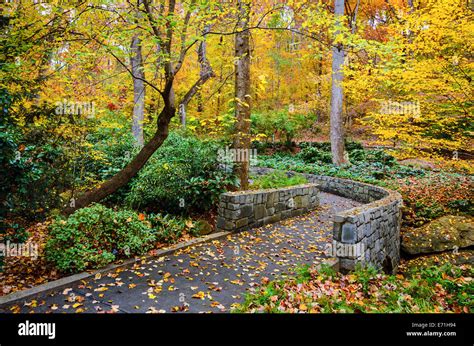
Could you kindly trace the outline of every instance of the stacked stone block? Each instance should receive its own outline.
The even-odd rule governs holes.
[[[364,205],[337,213],[334,218],[333,231],[333,244],[352,244],[354,249],[362,249],[362,251],[338,254],[340,271],[352,271],[357,265],[366,266],[371,265],[388,272],[396,272],[400,259],[400,235],[402,196],[397,192],[376,186],[350,180],[333,177],[309,174],[304,174],[308,181],[319,184],[319,190],[355,200],[364,204]],[[273,170],[268,168],[252,168],[253,174],[265,174]]]
[[[217,229],[223,231],[238,231],[271,223],[274,223],[287,218],[302,215],[317,207],[319,204],[318,192],[319,193],[318,185],[313,183],[294,186],[276,189],[270,189],[232,192],[221,194],[218,210],[217,225]]]

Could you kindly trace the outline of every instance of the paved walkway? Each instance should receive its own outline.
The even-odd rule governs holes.
[[[304,264],[318,263],[325,258],[324,247],[331,238],[332,226],[331,218],[334,212],[358,206],[357,202],[326,193],[321,193],[321,208],[306,215],[248,231],[234,234],[218,240],[186,248],[171,255],[145,261],[128,268],[121,268],[108,274],[75,284],[69,288],[4,308],[0,308],[0,312],[69,312],[102,313],[106,312],[139,313],[177,312],[181,311],[196,312],[229,312],[235,304],[243,301],[246,293],[256,290],[262,281],[272,280],[278,276],[283,276],[294,271],[295,267]]]

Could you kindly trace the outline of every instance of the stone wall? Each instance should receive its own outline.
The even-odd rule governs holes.
[[[342,271],[353,270],[358,263],[363,266],[372,265],[387,272],[394,272],[398,266],[400,259],[400,233],[402,197],[398,192],[393,191],[376,186],[350,180],[333,177],[309,174],[303,174],[310,182],[318,184],[321,191],[335,194],[364,203],[362,206],[346,210],[335,215],[333,226],[333,242],[327,246],[333,257],[339,258],[339,266]],[[252,173],[257,174],[267,174],[272,169],[252,167]],[[288,172],[291,176],[294,172]]]
[[[232,192],[221,194],[220,199],[217,221],[217,229],[220,231],[238,231],[254,227],[258,227],[265,224],[274,223],[290,217],[302,215],[317,207],[319,204],[318,192],[319,193],[318,185],[314,183],[299,185],[283,188]]]

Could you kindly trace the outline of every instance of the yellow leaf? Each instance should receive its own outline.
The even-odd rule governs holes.
[[[106,287],[101,287],[94,290],[94,291],[98,292],[102,292],[108,290],[108,288]]]
[[[205,293],[203,291],[199,291],[199,292],[193,295],[192,294],[192,298],[201,299],[203,300],[205,296]]]

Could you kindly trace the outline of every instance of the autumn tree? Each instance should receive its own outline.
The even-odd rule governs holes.
[[[250,34],[249,27],[251,2],[247,0],[238,0],[238,22],[235,37],[235,115],[236,119],[235,128],[234,147],[238,153],[248,153],[240,156],[240,160],[235,163],[234,170],[240,181],[240,188],[244,190],[248,189],[249,154],[250,144],[250,114],[251,110],[250,81]]]
[[[332,80],[331,99],[330,122],[330,135],[332,159],[333,163],[338,166],[348,163],[348,159],[344,143],[345,133],[343,115],[343,68],[345,55],[343,43],[337,42],[338,32],[336,32],[336,38],[332,51]],[[336,20],[336,26],[341,25],[343,14],[344,16],[344,0],[335,0],[334,13]]]
[[[387,32],[387,38],[377,48],[375,61],[362,61],[357,64],[356,80],[345,86],[354,90],[363,87],[370,99],[374,101],[374,105],[362,120],[379,139],[381,143],[391,145],[406,157],[418,156],[423,153],[436,156],[443,153],[453,157],[456,150],[468,150],[472,145],[472,77],[473,65],[469,49],[473,41],[473,12],[464,1],[441,0],[439,1],[409,2],[408,6],[391,2],[388,9],[387,23],[378,23],[379,29]]]
[[[134,100],[132,120],[132,133],[137,142],[140,147],[144,144],[143,126],[144,118],[145,99],[146,87],[144,82],[145,80],[145,75],[143,63],[142,48],[142,40],[139,33],[133,35],[131,42],[131,54],[130,59],[133,84],[133,90]],[[137,7],[139,8],[143,0],[137,0]],[[141,16],[141,12],[137,10],[137,16]]]
[[[177,104],[186,105],[196,93],[199,87],[211,77],[211,73],[204,74],[198,77],[180,100],[176,102],[175,89],[176,77],[181,68],[190,49],[201,40],[197,36],[189,41],[188,31],[192,14],[202,17],[195,18],[197,26],[204,21],[202,16],[206,16],[205,21],[209,21],[208,13],[218,13],[222,10],[217,3],[207,2],[196,5],[196,1],[192,1],[188,4],[184,3],[178,3],[174,0],[167,1],[165,5],[157,4],[150,0],[144,0],[136,6],[127,4],[132,7],[126,9],[143,13],[143,19],[140,23],[144,33],[150,33],[149,39],[156,45],[157,59],[164,78],[160,84],[136,74],[132,71],[116,52],[116,47],[108,44],[106,38],[97,38],[97,33],[88,36],[103,45],[107,51],[123,66],[133,78],[141,81],[160,95],[163,103],[162,108],[156,119],[156,130],[154,134],[125,168],[96,188],[90,190],[75,199],[74,203],[63,210],[67,214],[71,213],[76,209],[86,206],[93,202],[99,201],[113,193],[130,181],[160,146],[168,136],[170,120],[175,116]],[[115,20],[120,21],[124,14],[113,11],[117,16]]]

